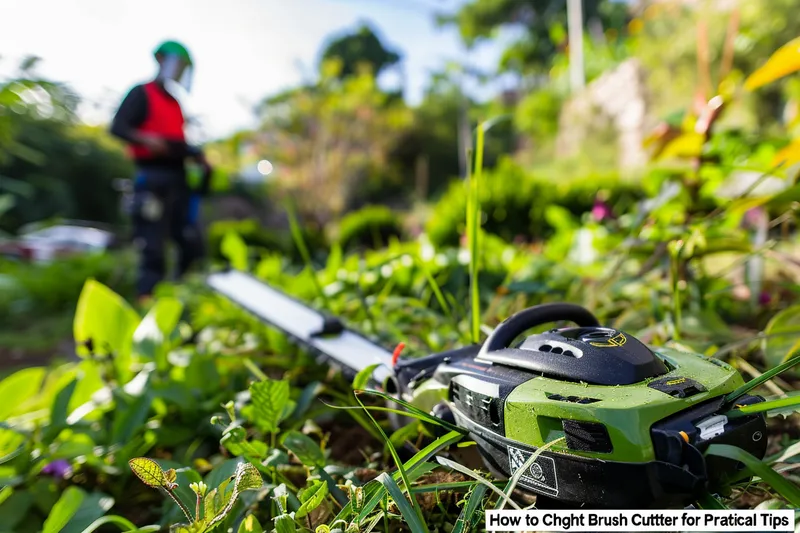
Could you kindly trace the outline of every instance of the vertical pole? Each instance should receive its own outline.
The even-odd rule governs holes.
[[[567,0],[568,18],[569,54],[570,78],[573,93],[577,92],[583,89],[585,85],[585,79],[583,47],[582,0]]]

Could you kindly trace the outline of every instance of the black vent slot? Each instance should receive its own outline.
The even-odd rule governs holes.
[[[556,346],[555,347],[549,344],[543,344],[538,347],[538,351],[546,353],[552,353],[566,356],[571,357],[575,357],[575,353],[571,350]]]
[[[583,404],[589,404],[601,401],[601,400],[593,398],[586,397],[572,396],[565,397],[561,395],[555,394],[547,394],[547,398],[551,400],[568,402],[572,403]]]
[[[603,453],[612,453],[613,447],[605,425],[599,423],[569,420],[562,420],[562,425],[565,435],[568,448],[577,451]]]
[[[462,386],[455,382],[451,382],[450,387],[450,398],[456,408],[474,422],[496,433],[504,435],[504,429],[502,409],[502,399],[476,392]]]

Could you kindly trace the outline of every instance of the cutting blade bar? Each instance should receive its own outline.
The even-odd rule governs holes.
[[[324,335],[320,335],[326,324],[326,316],[251,275],[234,269],[208,275],[206,284],[215,291],[266,323],[276,328],[297,342],[313,350],[327,359],[356,373],[375,364],[381,365],[375,369],[372,378],[373,384],[383,386],[387,377],[393,376],[392,354],[383,347],[346,328],[339,328],[338,332]]]

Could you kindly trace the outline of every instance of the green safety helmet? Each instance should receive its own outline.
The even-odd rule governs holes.
[[[180,84],[188,91],[190,90],[193,71],[193,62],[190,54],[187,48],[177,41],[164,41],[154,50],[154,55],[159,62],[160,66],[158,77],[163,81],[169,80]]]

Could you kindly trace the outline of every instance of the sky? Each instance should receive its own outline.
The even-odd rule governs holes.
[[[253,124],[252,107],[266,96],[296,85],[314,74],[321,49],[326,40],[365,21],[372,24],[386,44],[402,53],[407,100],[412,104],[420,100],[431,72],[453,59],[480,67],[496,66],[503,42],[495,41],[468,53],[460,42],[456,29],[438,29],[434,19],[435,8],[452,10],[466,0],[6,0],[1,0],[0,33],[0,78],[13,74],[21,58],[34,54],[42,59],[36,71],[50,79],[67,83],[87,101],[81,112],[87,123],[105,123],[131,86],[152,78],[156,72],[152,51],[165,38],[182,41],[193,55],[196,65],[192,91],[185,101],[186,111],[201,120],[203,138],[221,137]]]

